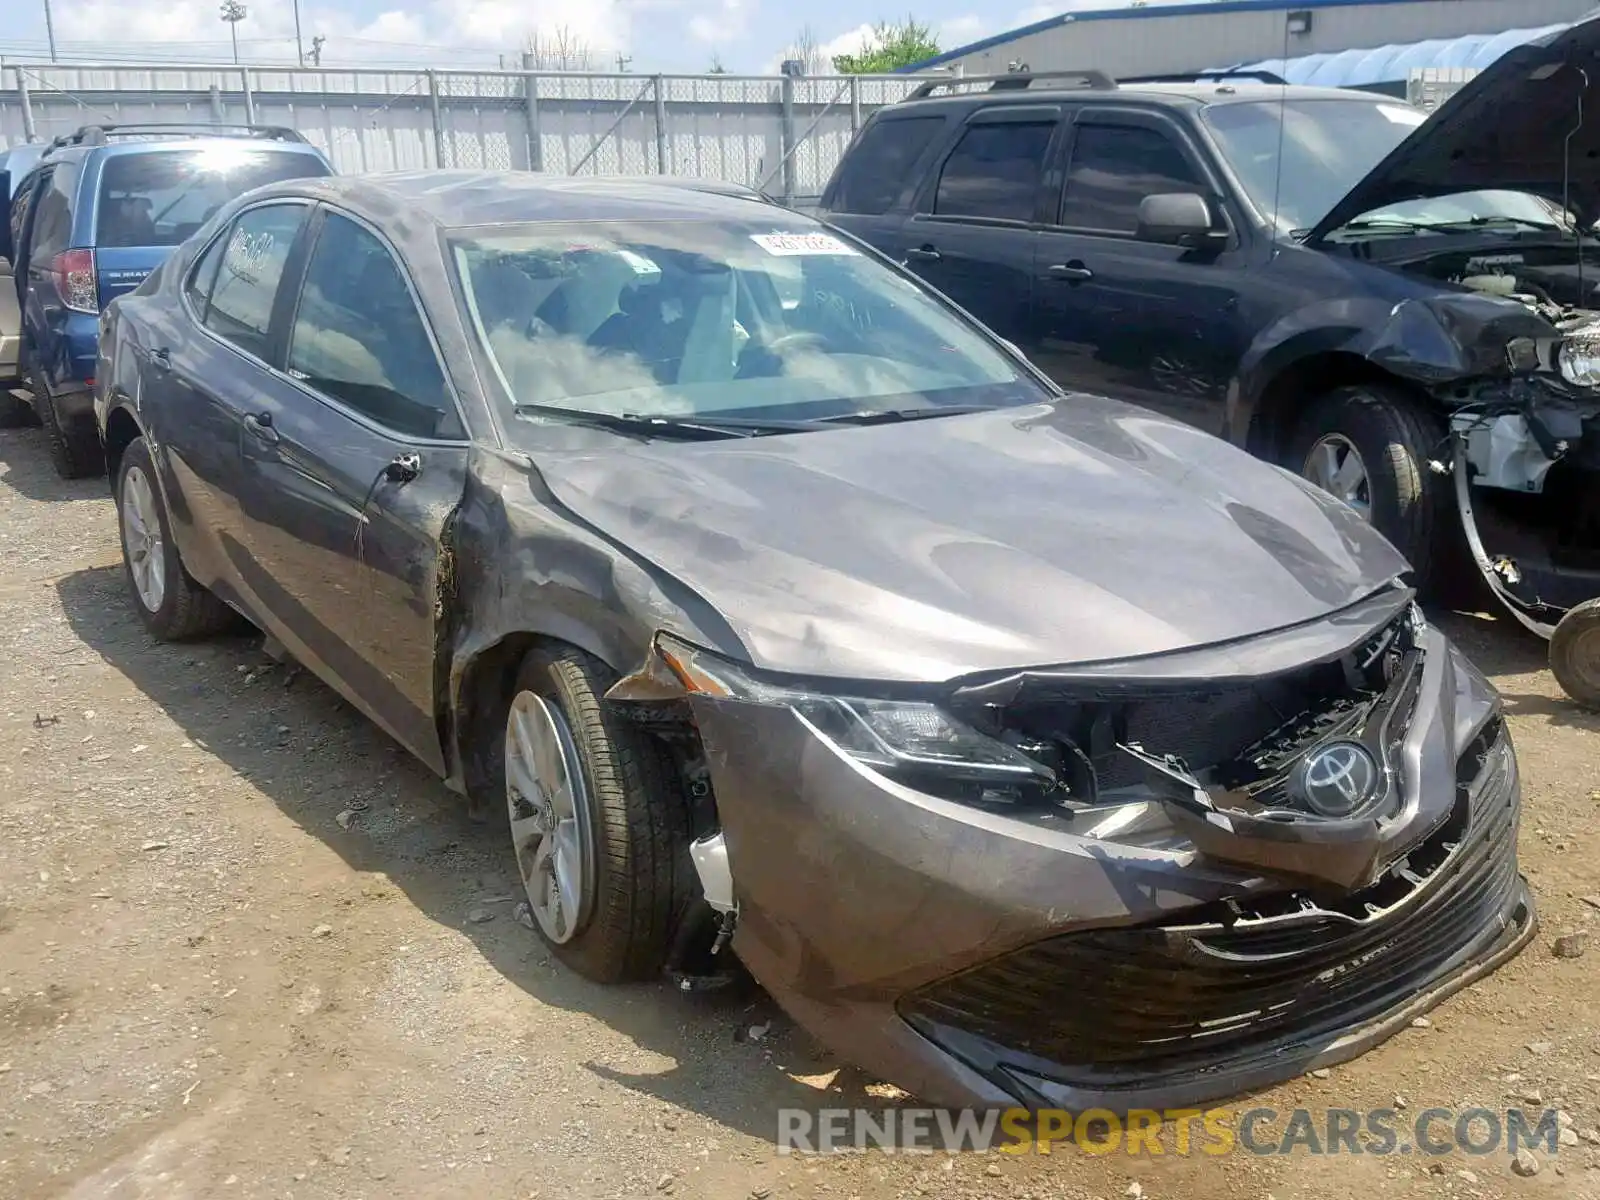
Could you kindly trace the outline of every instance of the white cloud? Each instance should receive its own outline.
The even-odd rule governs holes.
[[[987,20],[972,13],[944,20],[936,28],[937,39],[943,51],[955,49],[983,37],[989,30]]]
[[[315,34],[326,36],[323,63],[384,60],[450,60],[443,49],[479,51],[492,63],[496,54],[518,52],[535,34],[548,43],[559,32],[601,54],[628,45],[631,25],[626,0],[416,0],[363,21],[336,8],[302,1],[301,27],[306,47]],[[74,52],[114,51],[125,57],[125,43],[107,35],[113,30],[126,30],[158,58],[214,58],[230,39],[214,0],[56,0],[57,37]],[[248,16],[236,26],[242,57],[247,61],[292,60],[295,26],[292,5],[274,0],[247,0]],[[743,0],[722,0],[725,7],[738,8]]]

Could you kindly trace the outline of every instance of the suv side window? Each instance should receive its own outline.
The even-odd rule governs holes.
[[[1000,121],[973,124],[967,129],[943,165],[935,194],[933,210],[936,215],[1027,221],[1034,219],[1040,181],[1044,170],[1046,155],[1056,124],[1053,118],[1039,121]]]
[[[76,177],[75,172],[58,167],[51,170],[34,185],[32,232],[29,247],[29,262],[34,265],[44,265],[55,255],[69,248],[71,240],[72,216],[69,192]]]
[[[251,209],[240,215],[224,239],[218,239],[223,248],[203,320],[204,326],[248,353],[265,361],[269,359],[269,328],[276,295],[293,243],[306,214],[306,206],[277,204]]]
[[[1137,231],[1139,205],[1146,196],[1163,193],[1190,192],[1207,195],[1212,191],[1172,138],[1153,128],[1137,125],[1080,124],[1075,130],[1060,222],[1065,227],[1130,234]]]
[[[330,211],[312,251],[293,326],[288,361],[288,373],[338,402],[405,436],[454,438],[463,434],[433,343],[402,270],[385,244],[362,225]]]
[[[865,215],[881,215],[891,208],[908,182],[911,169],[946,121],[941,115],[905,118],[881,118],[869,126],[844,159],[829,202],[829,211]]]

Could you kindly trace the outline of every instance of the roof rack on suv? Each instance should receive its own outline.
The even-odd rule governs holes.
[[[913,100],[927,97],[942,89],[954,90],[963,85],[988,84],[990,91],[1026,89],[1036,82],[1040,82],[1094,89],[1109,89],[1117,87],[1117,82],[1104,72],[1095,70],[1064,70],[1037,72],[1019,71],[1001,75],[979,76],[959,76],[930,80],[919,85],[906,99]]]
[[[50,144],[50,149],[76,145],[95,146],[104,145],[115,139],[204,137],[209,136],[254,138],[303,143],[307,140],[296,130],[283,126],[199,123],[119,123],[83,126],[72,133],[56,137]]]
[[[1217,70],[1191,73],[1159,74],[1119,78],[1118,82],[1124,84],[1161,83],[1202,83],[1214,81],[1247,80],[1268,84],[1288,86],[1288,80],[1271,72],[1252,70]]]

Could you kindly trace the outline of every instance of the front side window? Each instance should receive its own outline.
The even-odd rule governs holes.
[[[1076,128],[1060,222],[1066,227],[1131,234],[1137,230],[1139,205],[1149,195],[1183,192],[1206,194],[1209,190],[1174,140],[1159,131],[1147,127],[1085,124]]]
[[[935,197],[934,212],[938,215],[1029,221],[1033,219],[1047,151],[1055,127],[1054,122],[996,122],[971,125],[943,165]]]
[[[246,211],[235,221],[225,238],[204,318],[205,326],[246,352],[264,360],[268,358],[268,335],[273,307],[286,262],[307,209],[300,205],[273,205]]]
[[[203,149],[145,150],[108,156],[101,169],[96,224],[96,244],[106,247],[148,247],[177,246],[197,231],[224,204],[257,187],[294,178],[328,174],[320,158],[305,152],[244,147],[219,140],[219,145]]]
[[[316,390],[392,430],[413,437],[459,437],[460,428],[440,363],[400,266],[385,244],[362,225],[330,212],[313,248],[291,335],[288,372]]]
[[[1047,392],[974,326],[954,314],[919,285],[817,226],[773,223],[660,221],[560,224],[464,231],[450,240],[469,321],[516,406],[542,406],[613,415],[822,419],[887,410],[1026,403],[1047,398]]]

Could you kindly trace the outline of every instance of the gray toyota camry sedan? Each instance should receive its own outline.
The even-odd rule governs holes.
[[[105,318],[96,384],[133,604],[155,638],[189,638],[247,617],[438,773],[476,815],[502,821],[538,933],[573,970],[602,981],[671,976],[690,988],[741,962],[795,1018],[844,1056],[936,1104],[1028,1107],[1169,1106],[1237,1092],[1356,1054],[1515,952],[1534,931],[1534,908],[1516,865],[1519,776],[1495,691],[1412,604],[1401,557],[1355,514],[1310,485],[1191,428],[1093,395],[1065,394],[939,294],[844,235],[755,198],[656,183],[435,172],[285,182],[228,206]]]

